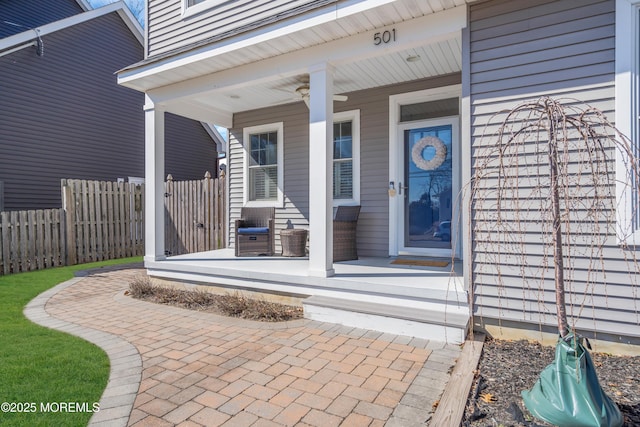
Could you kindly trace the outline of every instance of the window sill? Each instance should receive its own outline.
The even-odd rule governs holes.
[[[244,207],[268,207],[283,208],[284,206],[283,202],[278,200],[274,200],[272,201],[247,201],[244,203]]]

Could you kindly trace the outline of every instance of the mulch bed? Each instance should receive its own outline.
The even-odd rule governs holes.
[[[543,369],[553,361],[555,348],[522,341],[486,340],[477,373],[467,405],[462,426],[467,427],[509,426],[520,427],[550,426],[550,424],[534,419],[525,408],[520,393],[533,387]],[[614,356],[592,352],[591,356],[595,365],[599,381],[603,389],[614,401],[618,406],[625,418],[625,426],[632,427],[640,426],[640,357]]]
[[[303,317],[303,307],[291,306],[270,302],[260,298],[252,298],[238,292],[224,295],[218,295],[201,290],[187,290],[153,285],[147,277],[140,276],[129,284],[129,289],[126,294],[138,299],[159,304],[169,305],[192,310],[208,312],[222,315],[266,322],[278,322],[299,319]]]

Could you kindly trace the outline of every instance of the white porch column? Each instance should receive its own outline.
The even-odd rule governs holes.
[[[155,105],[153,100],[146,94],[144,107],[145,115],[145,256],[144,261],[157,261],[165,258],[164,226],[164,175],[165,129],[164,110],[159,106]]]
[[[333,262],[333,174],[332,169],[333,147],[333,68],[330,64],[324,63],[310,68],[310,77],[309,112],[310,116],[309,151],[310,155],[309,170],[309,236],[310,240],[309,255],[309,275],[327,277],[334,275]]]

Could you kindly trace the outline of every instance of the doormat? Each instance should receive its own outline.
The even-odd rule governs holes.
[[[393,261],[390,264],[403,265],[423,266],[430,267],[445,267],[449,265],[449,261],[435,260],[427,260],[405,259],[397,259]]]

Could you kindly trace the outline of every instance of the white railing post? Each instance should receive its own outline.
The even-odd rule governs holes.
[[[332,161],[333,157],[333,67],[329,64],[323,63],[310,68],[309,116],[310,120],[309,137],[309,234],[310,238],[309,259],[309,274],[313,276],[328,277],[334,275],[333,262],[333,189]]]

